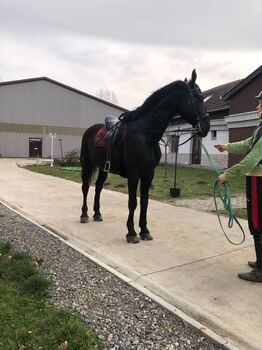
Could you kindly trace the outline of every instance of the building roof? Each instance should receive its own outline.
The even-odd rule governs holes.
[[[68,85],[66,85],[55,80],[51,79],[47,77],[37,77],[35,78],[31,78],[19,80],[15,80],[11,81],[0,82],[0,86],[7,85],[23,83],[38,81],[43,80],[47,81],[62,87],[70,90],[74,92],[82,95],[92,99],[110,106],[121,110],[125,112],[125,111],[129,111],[127,109],[119,106],[110,102],[94,96],[77,89],[74,88]]]
[[[262,65],[259,67],[244,79],[243,79],[235,86],[228,91],[224,93],[224,94],[223,98],[226,100],[230,98],[241,89],[256,77],[262,73]]]
[[[226,93],[230,91],[242,81],[242,79],[238,80],[221,85],[218,86],[205,91],[202,93],[204,98],[205,104],[208,112],[226,109],[229,108],[229,107],[228,103],[224,97]]]

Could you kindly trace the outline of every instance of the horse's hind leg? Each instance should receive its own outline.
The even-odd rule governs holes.
[[[80,217],[80,222],[83,223],[87,223],[89,218],[88,216],[87,197],[88,193],[92,176],[92,169],[90,169],[84,166],[82,166],[82,190],[83,198],[82,213]]]
[[[107,177],[108,173],[102,170],[99,170],[99,172],[95,187],[95,191],[94,208],[93,206],[94,213],[94,217],[93,215],[94,221],[103,221],[102,216],[100,212],[100,196],[103,186],[104,183]]]

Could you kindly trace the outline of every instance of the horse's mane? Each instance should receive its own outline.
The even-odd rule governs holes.
[[[122,114],[122,118],[127,121],[131,121],[137,119],[138,119],[144,115],[148,112],[162,100],[166,97],[176,89],[181,88],[185,88],[186,83],[184,81],[178,80],[177,80],[165,86],[154,92],[146,99],[142,105],[131,111],[126,112]]]

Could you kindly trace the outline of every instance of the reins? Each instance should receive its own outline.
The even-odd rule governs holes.
[[[230,187],[228,182],[226,182],[222,184],[218,183],[219,182],[215,180],[213,193],[216,212],[219,222],[221,228],[226,238],[231,244],[236,245],[241,245],[245,240],[245,233],[243,228],[237,218],[231,206],[231,194]],[[227,212],[228,216],[228,228],[232,228],[235,221],[239,227],[242,233],[242,237],[243,237],[241,241],[237,243],[232,241],[226,233],[222,224],[220,215],[217,202],[217,198],[218,198],[222,201],[224,209]],[[209,160],[216,173],[221,176],[221,173],[218,168],[216,164],[212,159],[203,143],[201,141],[201,145]]]
[[[183,145],[192,139],[196,134],[196,132],[192,133],[192,134],[188,139],[183,142],[179,144],[178,145],[178,146],[182,146]]]

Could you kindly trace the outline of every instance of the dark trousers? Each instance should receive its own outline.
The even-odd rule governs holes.
[[[246,189],[247,209],[248,221],[250,233],[254,236],[258,236],[262,235],[262,176],[246,176]]]

